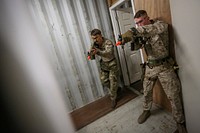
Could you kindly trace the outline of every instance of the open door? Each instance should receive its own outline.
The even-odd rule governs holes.
[[[127,64],[128,74],[130,83],[133,83],[139,80],[140,80],[141,76],[141,72],[140,63],[142,62],[141,59],[140,51],[131,51],[131,46],[130,42],[124,46],[124,51]],[[122,11],[121,10],[117,11],[118,16],[118,20],[120,25],[121,32],[123,33],[130,29],[131,27],[135,26],[135,24],[133,20],[133,12],[132,8],[128,8],[128,10]]]
[[[141,79],[141,71],[140,64],[142,63],[142,59],[141,52],[139,51],[131,51],[131,44],[129,43],[123,46],[118,46],[117,48],[119,55],[119,59],[122,71],[124,82],[125,85],[128,86],[132,83],[133,83]],[[116,41],[117,41],[117,38],[120,33],[123,33],[130,29],[130,28],[135,26],[135,24],[133,20],[134,15],[132,6],[131,1],[123,0],[125,1],[121,0],[123,1],[119,1],[111,7],[110,8],[111,17],[113,25],[114,32]]]

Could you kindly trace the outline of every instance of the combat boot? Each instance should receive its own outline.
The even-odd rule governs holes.
[[[177,123],[177,130],[173,133],[187,133],[186,127],[185,127],[184,123]]]
[[[144,110],[142,114],[140,115],[138,119],[138,123],[141,124],[145,122],[150,115],[151,115],[150,110]]]
[[[111,106],[114,110],[115,106],[116,108],[117,102],[114,98],[111,103]]]
[[[118,87],[117,94],[117,98],[116,98],[118,102],[122,97],[123,95],[123,91],[121,87]]]

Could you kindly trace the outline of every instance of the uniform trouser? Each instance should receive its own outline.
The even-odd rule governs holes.
[[[177,75],[172,68],[168,69],[167,69],[163,71],[164,67],[163,66],[154,68],[152,69],[148,68],[148,66],[147,66],[144,80],[143,84],[144,90],[144,99],[143,106],[144,110],[150,110],[152,105],[153,99],[153,88],[157,79],[159,80],[171,104],[172,108],[172,114],[174,118],[177,123],[182,123],[185,121],[183,112],[182,103],[180,95],[180,89],[181,87],[180,82],[177,76]]]
[[[102,69],[101,69],[100,73],[100,77],[102,84],[108,88],[108,90],[111,100],[115,100],[117,97],[118,81],[118,69],[117,64],[115,64],[109,67],[106,68],[110,68],[106,70]],[[107,63],[103,64],[108,66],[110,65],[109,63],[105,64]]]

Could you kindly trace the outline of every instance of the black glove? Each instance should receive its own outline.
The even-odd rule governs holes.
[[[118,41],[122,41],[122,35],[118,35]]]
[[[118,46],[122,44],[122,35],[118,35],[118,43],[117,41],[116,46]]]

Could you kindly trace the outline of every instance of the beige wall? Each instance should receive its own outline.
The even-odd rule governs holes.
[[[119,0],[107,0],[107,2],[109,7],[113,5],[114,3],[118,1]]]
[[[181,82],[182,82],[182,89],[184,106],[186,118],[187,128],[189,133],[198,133],[200,130],[199,122],[200,118],[200,102],[199,104],[200,98],[200,81],[199,83],[200,75],[200,64],[199,60],[200,54],[199,49],[200,51],[200,21],[199,14],[200,10],[199,5],[200,7],[200,1],[198,0],[170,0],[171,12],[173,29],[174,29],[176,59],[180,66],[179,74]]]

